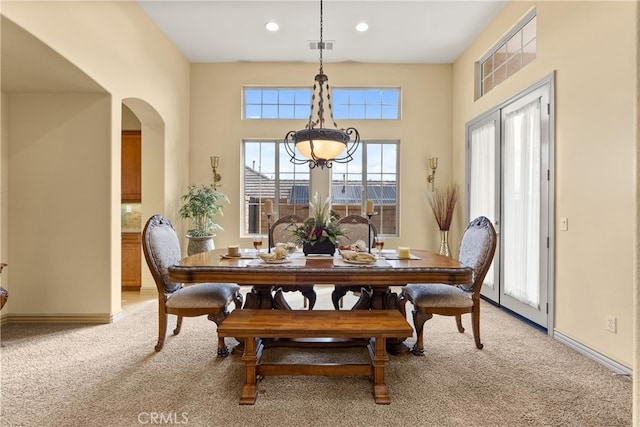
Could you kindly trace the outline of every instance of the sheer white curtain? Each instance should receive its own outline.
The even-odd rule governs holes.
[[[496,168],[496,124],[493,120],[484,125],[471,131],[470,155],[472,160],[470,166],[470,174],[469,178],[470,186],[470,190],[469,211],[471,220],[479,216],[484,216],[494,222],[496,218],[495,212]],[[495,282],[493,262],[485,278],[483,286],[489,286],[494,289]]]
[[[540,180],[541,176],[540,153],[541,146],[540,127],[540,102],[537,98],[535,101],[516,110],[506,113],[504,117],[503,176],[503,210],[502,225],[503,245],[501,249],[503,256],[503,289],[504,293],[526,304],[537,307],[540,300],[539,290],[540,240]]]

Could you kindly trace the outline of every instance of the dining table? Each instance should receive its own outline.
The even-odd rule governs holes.
[[[400,258],[395,250],[384,251],[374,263],[347,263],[337,252],[333,255],[306,256],[300,251],[290,254],[287,259],[277,263],[267,263],[258,257],[255,250],[242,250],[239,256],[230,256],[225,248],[194,254],[181,259],[179,263],[168,268],[169,280],[180,283],[235,283],[242,286],[252,286],[251,291],[246,294],[243,308],[274,309],[290,309],[282,296],[282,290],[312,290],[314,285],[333,285],[338,289],[362,289],[360,299],[352,309],[401,309],[397,293],[391,291],[391,287],[417,283],[472,284],[473,268],[464,266],[456,259],[429,251],[411,249],[409,258]],[[397,347],[391,351],[396,354],[407,352],[402,343],[390,343]]]

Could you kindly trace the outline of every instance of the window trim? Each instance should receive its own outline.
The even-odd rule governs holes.
[[[537,10],[535,7],[526,13],[520,21],[497,42],[476,62],[476,71],[475,76],[477,92],[476,95],[476,100],[488,93],[484,91],[483,84],[484,79],[483,66],[486,61],[499,50],[503,47],[520,31],[533,19],[537,17]],[[536,41],[537,39],[537,33],[536,35]]]

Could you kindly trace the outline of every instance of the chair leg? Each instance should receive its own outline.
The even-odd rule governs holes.
[[[162,349],[164,342],[166,334],[167,319],[168,315],[162,309],[159,315],[159,330],[158,339],[157,343],[155,347],[155,351],[158,352]]]
[[[173,332],[174,335],[178,335],[181,329],[182,322],[183,318],[181,315],[178,315],[177,318],[177,322],[176,327]]]
[[[315,305],[317,297],[315,290],[311,289],[301,290],[302,295],[303,294],[305,301],[305,306],[304,304],[305,309],[307,307],[306,302],[308,299],[308,305],[309,310],[312,310]]]
[[[419,356],[424,356],[424,342],[423,337],[424,323],[433,316],[431,314],[427,314],[415,309],[413,312],[413,320],[417,339],[411,351],[414,355]]]
[[[222,309],[216,313],[212,313],[207,316],[208,320],[213,321],[219,327],[226,317],[228,316],[229,312],[224,309]],[[218,336],[217,345],[217,353],[218,357],[226,357],[231,353],[227,347],[223,337]]]
[[[303,297],[303,308],[307,308],[308,299],[305,297]]]
[[[480,340],[480,310],[478,305],[476,305],[472,313],[472,328],[475,342],[477,349],[482,349],[483,345]]]
[[[344,295],[346,295],[347,290],[339,286],[334,286],[334,290],[332,292],[331,297],[333,305],[335,310],[339,310],[342,305],[341,302]]]
[[[460,333],[464,333],[465,330],[462,324],[462,316],[459,314],[455,316],[456,318],[456,322],[458,330]]]

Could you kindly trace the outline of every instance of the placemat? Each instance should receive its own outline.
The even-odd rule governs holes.
[[[333,263],[334,267],[366,267],[370,268],[381,267],[390,267],[391,265],[384,259],[378,259],[375,263],[367,264],[353,264],[347,263],[341,258],[334,258]]]
[[[274,267],[280,267],[297,268],[304,267],[306,262],[305,258],[290,258],[284,263],[273,263],[275,264],[266,263],[260,259],[255,259],[251,261],[246,264],[247,267],[267,267],[265,268]]]

